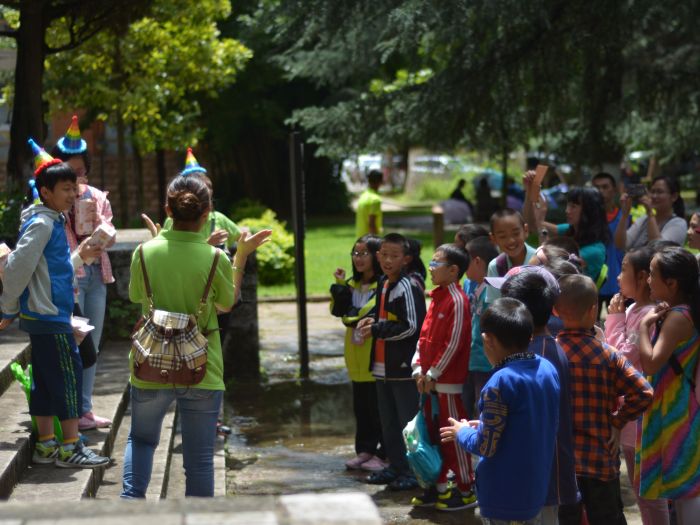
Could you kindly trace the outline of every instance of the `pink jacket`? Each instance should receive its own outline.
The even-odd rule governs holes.
[[[639,326],[643,317],[655,306],[652,304],[639,307],[635,303],[628,307],[625,313],[618,313],[608,314],[605,324],[606,341],[624,355],[637,370],[643,374],[638,346]],[[635,447],[637,422],[633,421],[626,424],[621,433],[621,445],[629,447]]]
[[[97,214],[101,223],[105,223],[113,227],[112,221],[113,215],[110,202],[107,197],[108,192],[104,192],[94,187],[87,185],[87,190],[83,192],[79,198],[86,198],[86,192],[96,201]],[[115,282],[113,275],[110,260],[105,250],[102,254],[100,259],[103,282],[107,284]],[[78,244],[75,233],[72,226],[70,217],[67,212],[66,217],[65,229],[69,244],[71,253],[77,249]],[[75,272],[77,278],[85,277],[85,271],[81,266]]]

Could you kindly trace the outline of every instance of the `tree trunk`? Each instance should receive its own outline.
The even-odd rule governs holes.
[[[132,144],[134,160],[134,168],[136,179],[136,211],[138,215],[145,211],[144,194],[143,162],[143,158],[139,148],[133,139],[136,135],[135,125],[132,125]]]
[[[42,144],[45,137],[45,129],[43,117],[42,86],[44,67],[44,38],[46,27],[43,14],[43,0],[23,0],[20,10],[20,25],[17,35],[17,57],[15,73],[14,98],[10,135],[10,145],[7,168],[8,174],[8,189],[20,188],[31,173],[30,166],[31,152],[27,145],[28,138],[33,137],[37,143]]]
[[[166,181],[167,175],[165,161],[165,152],[162,148],[156,149],[156,167],[158,190],[158,197],[159,203],[158,216],[160,224],[163,224],[165,220],[165,207]]]
[[[507,200],[508,178],[508,159],[509,153],[508,148],[504,142],[502,147],[501,158],[501,170],[503,175],[501,192],[501,207],[505,208]]]

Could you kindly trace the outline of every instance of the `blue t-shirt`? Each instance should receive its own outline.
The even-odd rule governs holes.
[[[480,318],[483,313],[488,307],[487,298],[487,285],[485,281],[480,285],[473,283],[476,285],[473,290],[469,295],[469,299],[472,310],[472,329],[471,348],[469,360],[469,371],[487,372],[491,370],[492,366],[485,355],[483,345],[480,326]]]
[[[575,468],[570,384],[568,359],[562,348],[551,335],[534,336],[529,346],[528,350],[546,359],[553,364],[559,377],[560,392],[559,415],[559,423],[555,450],[556,458],[552,465],[548,492],[545,505],[575,504],[577,500],[577,488]]]
[[[490,519],[507,520],[528,520],[537,515],[545,504],[550,480],[558,424],[560,391],[558,375],[553,365],[536,354],[533,359],[519,359],[511,361],[495,371],[482,390],[479,405],[481,414],[478,428],[464,427],[457,433],[457,440],[464,449],[483,458],[477,466],[476,479],[481,515]]]
[[[604,244],[598,241],[587,245],[579,246],[579,254],[581,258],[585,263],[585,267],[582,272],[596,281],[606,260],[606,248]],[[558,235],[565,235],[570,227],[567,223],[557,225],[557,231]]]
[[[615,247],[614,238],[616,229],[621,219],[621,212],[619,208],[614,218],[608,224],[611,235],[611,239],[606,246],[606,264],[608,267],[607,279],[599,291],[599,295],[611,296],[619,292],[619,286],[617,278],[621,271],[621,267],[624,256],[624,252]]]

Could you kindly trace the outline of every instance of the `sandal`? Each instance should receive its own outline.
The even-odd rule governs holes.
[[[365,481],[370,484],[390,484],[398,479],[398,475],[394,471],[389,468],[386,468],[380,471],[374,472],[367,477]]]
[[[395,480],[388,484],[388,488],[393,491],[400,491],[411,490],[419,487],[417,480],[414,476],[409,475],[407,476],[398,476]]]

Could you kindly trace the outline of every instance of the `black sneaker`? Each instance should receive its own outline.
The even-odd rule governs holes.
[[[456,488],[451,488],[446,491],[438,494],[435,506],[436,509],[442,511],[453,511],[466,509],[476,507],[478,504],[475,494],[471,491],[463,494]]]
[[[365,479],[366,483],[373,484],[389,484],[393,482],[397,479],[397,473],[388,467],[380,471],[373,472]]]
[[[434,507],[438,500],[438,492],[436,487],[433,486],[425,490],[421,496],[414,496],[411,501],[411,505],[415,507]]]
[[[388,484],[388,489],[394,491],[398,491],[411,490],[419,487],[417,479],[412,475],[399,475],[395,480]]]
[[[55,463],[57,467],[66,468],[96,468],[105,466],[110,463],[110,458],[97,455],[95,452],[88,448],[79,440],[72,446],[61,446],[57,455]]]

